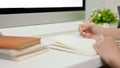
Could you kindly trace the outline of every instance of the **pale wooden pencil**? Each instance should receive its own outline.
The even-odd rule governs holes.
[[[90,18],[88,22],[91,23],[92,21],[96,16],[96,14]]]

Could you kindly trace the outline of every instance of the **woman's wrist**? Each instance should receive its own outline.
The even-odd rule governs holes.
[[[105,31],[107,30],[103,27],[96,25],[92,27],[94,28],[93,29],[94,33],[104,35],[104,31]]]
[[[111,64],[111,67],[116,68],[120,68],[120,60],[119,62],[120,56],[120,51],[117,55],[112,58],[111,62],[110,66]]]
[[[116,40],[120,39],[120,34],[119,36],[120,32],[120,29],[116,28],[104,28],[104,30],[102,30],[104,36],[110,36],[114,38]]]

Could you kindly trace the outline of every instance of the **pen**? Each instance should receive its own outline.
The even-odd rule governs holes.
[[[88,22],[91,23],[92,21],[96,16],[96,14],[90,18]]]

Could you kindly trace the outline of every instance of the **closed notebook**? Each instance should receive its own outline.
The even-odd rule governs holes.
[[[40,38],[26,37],[10,36],[0,36],[0,48],[14,49],[18,49],[17,50],[25,48],[29,46],[35,45],[40,43]]]
[[[0,58],[3,59],[14,60],[18,60],[16,61],[26,59],[30,57],[38,55],[47,51],[48,51],[48,48],[45,46],[39,44],[37,45],[33,46],[20,50],[6,49],[0,49]]]
[[[72,51],[80,54],[92,56],[97,54],[97,53],[94,48],[93,45],[95,42],[95,40],[93,39],[79,38],[73,36],[67,35],[61,35],[59,36],[55,36],[57,37],[53,38],[54,42],[53,44],[56,46],[63,48],[64,48],[65,51],[65,49],[68,50],[69,48],[69,51]]]
[[[45,48],[47,47],[39,44],[32,46],[19,50],[9,49],[0,49],[0,53],[1,55],[14,56],[19,56],[30,53],[41,50],[44,48]]]

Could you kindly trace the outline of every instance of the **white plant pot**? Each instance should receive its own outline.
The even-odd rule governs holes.
[[[117,24],[113,24],[105,23],[104,22],[103,27],[108,28],[117,28]]]
[[[110,27],[113,28],[117,28],[117,25],[119,24],[111,24]]]
[[[111,24],[107,23],[104,23],[102,26],[106,28],[110,28]]]

